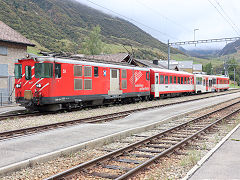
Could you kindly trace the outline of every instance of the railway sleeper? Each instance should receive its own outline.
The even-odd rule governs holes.
[[[135,154],[125,154],[128,156],[133,157],[146,158],[151,158],[155,156],[144,154],[139,154],[133,153]]]
[[[127,171],[129,171],[133,168],[122,167],[124,166],[110,165],[102,165],[101,167],[109,169],[118,170]]]
[[[92,176],[95,176],[104,178],[113,179],[117,179],[115,178],[119,177],[119,175],[104,173],[94,172],[89,174]]]
[[[127,163],[138,164],[142,164],[142,162],[140,161],[129,159],[113,159],[113,161]]]
[[[166,149],[164,149],[161,151],[154,150],[148,149],[137,149],[134,151],[145,152],[156,153],[160,153],[164,151]]]

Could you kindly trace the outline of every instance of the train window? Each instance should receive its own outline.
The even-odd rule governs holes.
[[[123,78],[127,78],[127,71],[126,70],[122,70],[121,73],[122,73],[121,76]]]
[[[214,77],[213,82],[213,84],[216,84],[216,79]]]
[[[169,76],[170,80],[171,81],[168,83],[172,84],[173,80],[172,82],[173,78],[172,76]]]
[[[187,84],[187,78],[185,76],[184,80],[184,84]]]
[[[61,64],[55,64],[55,78],[61,78]]]
[[[87,90],[91,90],[92,88],[92,80],[90,79],[85,79],[84,82],[84,89]]]
[[[22,65],[20,64],[15,64],[15,68],[14,72],[15,74],[15,78],[18,79],[22,78]]]
[[[160,84],[164,84],[164,76],[162,75],[160,75]]]
[[[74,76],[76,76],[77,77],[82,76],[82,66],[76,65],[74,67]]]
[[[168,76],[165,76],[165,84],[168,84]]]
[[[203,86],[205,86],[205,82],[206,83],[204,78],[203,82]]]
[[[25,79],[27,80],[31,80],[32,79],[31,75],[32,76],[31,70],[31,66],[25,66]]]
[[[176,76],[174,76],[174,84],[176,84]]]
[[[180,77],[178,77],[178,84],[180,84]]]
[[[82,90],[83,88],[82,83],[82,79],[74,79],[74,90]]]
[[[38,78],[52,78],[53,76],[53,64],[51,63],[36,63],[35,66],[35,77]]]
[[[150,72],[146,72],[146,80],[150,80]]]
[[[186,78],[188,79],[188,84],[190,84],[190,77]]]
[[[183,77],[181,77],[181,84],[183,84]]]
[[[122,80],[122,89],[127,89],[127,80]]]
[[[117,69],[111,69],[111,78],[118,78],[118,73]]]
[[[98,67],[94,67],[94,77],[98,77],[99,76],[98,73]]]
[[[92,67],[90,66],[84,66],[84,76],[87,77],[92,77]]]
[[[155,84],[159,84],[159,76],[157,76],[159,75],[155,76]]]

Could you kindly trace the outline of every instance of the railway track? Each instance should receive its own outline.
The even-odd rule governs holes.
[[[196,100],[204,99],[207,97],[201,97],[203,98],[189,100],[172,103],[171,103],[160,105],[144,108],[140,108],[138,109],[115,113],[87,118],[78,119],[74,120],[67,121],[55,123],[44,125],[26,128],[8,131],[0,132],[0,141],[18,137],[32,134],[50,130],[64,127],[69,126],[76,125],[82,123],[96,123],[109,121],[117,119],[123,118],[135,112],[147,110],[157,108],[168,106],[172,105],[179,104],[187,102],[195,101]],[[230,93],[227,94],[229,94],[236,93],[234,92]],[[219,95],[215,95],[217,96],[221,96]],[[215,97],[215,96],[211,96],[211,97]]]
[[[131,144],[123,148],[115,150],[105,155],[92,160],[81,164],[70,169],[50,177],[46,180],[69,179],[81,179],[100,178],[115,179],[119,180],[123,179],[127,179],[139,173],[148,166],[157,161],[161,158],[175,151],[177,151],[188,143],[195,140],[203,134],[207,132],[212,130],[216,130],[217,125],[223,121],[227,121],[228,118],[240,111],[240,101],[238,101],[222,108],[200,116],[190,120],[190,121],[176,125],[175,127],[170,128],[152,136]]]
[[[11,119],[23,117],[31,117],[43,115],[55,114],[57,112],[26,112],[26,110],[19,110],[19,111],[4,113],[5,114],[0,114],[0,121],[8,119]],[[170,103],[157,106],[159,107],[163,107],[164,106],[177,104],[182,103],[198,100],[202,99],[206,99],[207,98],[220,96],[236,93],[238,93],[240,90],[230,90],[234,92],[228,92],[224,94],[219,94],[211,96],[198,98],[198,99],[187,100],[174,103]]]

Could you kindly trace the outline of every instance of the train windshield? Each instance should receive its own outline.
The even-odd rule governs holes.
[[[35,77],[38,78],[52,78],[53,76],[53,64],[51,63],[36,63],[35,66]]]
[[[18,79],[22,78],[22,65],[20,64],[15,64],[15,68],[14,72],[15,74],[15,78]]]

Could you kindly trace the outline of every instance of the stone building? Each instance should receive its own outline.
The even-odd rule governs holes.
[[[10,100],[15,98],[11,95],[15,93],[13,91],[14,75],[14,63],[16,59],[20,59],[26,57],[27,53],[27,46],[35,46],[34,44],[29,41],[29,40],[1,21],[0,22],[0,107],[3,103],[12,101]]]
[[[1,21],[0,22],[0,65],[8,65],[8,70],[7,70],[9,75],[13,75],[14,71],[14,63],[16,59],[20,59],[21,58],[26,57],[27,53],[27,46],[35,46],[34,44],[29,41],[29,40]]]

